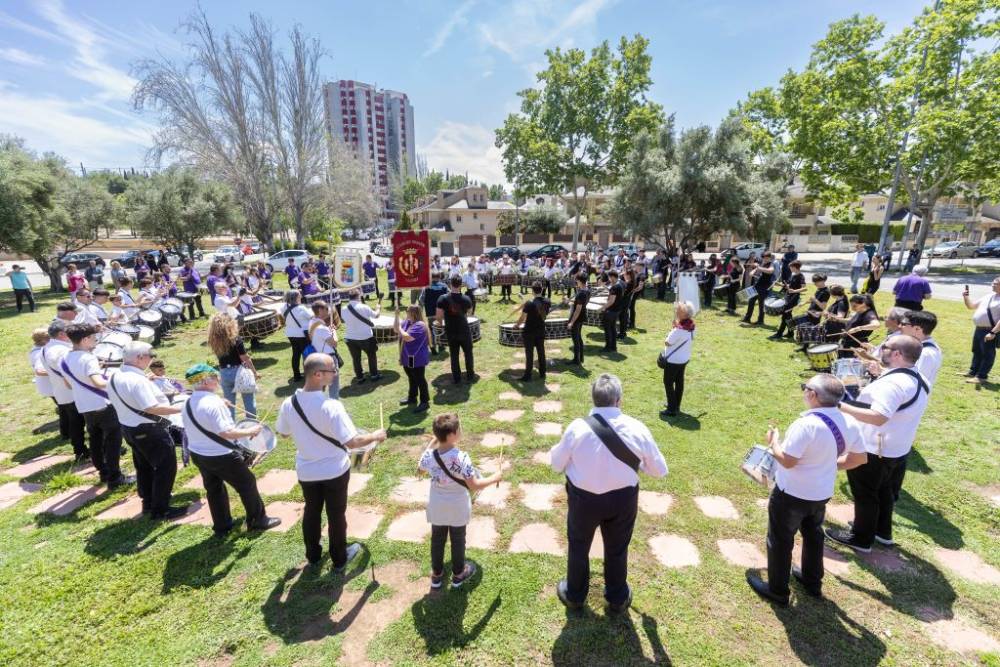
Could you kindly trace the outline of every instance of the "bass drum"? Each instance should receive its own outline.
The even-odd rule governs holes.
[[[380,315],[373,320],[373,330],[376,343],[383,344],[394,342],[398,340],[398,334],[395,328],[395,318],[384,315]]]
[[[501,346],[523,347],[523,330],[514,323],[503,323],[499,325],[499,342]]]
[[[481,338],[481,326],[479,318],[472,316],[467,316],[467,321],[469,326],[471,338],[473,343],[478,342]],[[435,322],[432,326],[432,332],[437,345],[447,345],[447,335],[444,327]]]

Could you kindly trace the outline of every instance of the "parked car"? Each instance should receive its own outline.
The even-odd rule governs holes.
[[[298,266],[310,259],[310,255],[306,250],[296,249],[289,249],[277,252],[267,257],[264,261],[268,270],[272,273],[276,271],[282,271],[288,264],[288,259],[294,259]]]
[[[505,254],[513,260],[516,260],[520,259],[521,251],[515,246],[499,246],[492,249],[486,254],[492,261],[500,261]]]
[[[950,241],[939,244],[926,252],[928,257],[965,258],[970,258],[976,255],[977,245],[971,242]]]
[[[157,249],[148,249],[144,250],[135,250],[127,251],[118,256],[116,260],[121,264],[122,268],[134,268],[136,261],[140,255],[145,255],[147,263],[152,267],[158,264],[161,251]]]
[[[619,250],[624,250],[626,256],[634,261],[639,257],[640,253],[638,248],[635,244],[629,243],[613,243],[608,246],[606,253],[610,258],[618,255]]]
[[[527,254],[528,258],[537,259],[544,257],[547,258],[556,258],[560,253],[568,253],[568,250],[563,246],[559,244],[547,244]]]
[[[393,248],[391,244],[378,244],[375,249],[374,252],[375,255],[381,257],[392,257],[393,252]]]
[[[726,261],[734,252],[740,261],[745,261],[749,259],[751,255],[755,256],[759,261],[768,247],[763,243],[743,243],[734,247],[724,250],[721,254]]]
[[[995,238],[976,249],[975,254],[976,257],[1000,257],[1000,238]]]
[[[238,262],[242,260],[243,256],[241,248],[234,245],[229,245],[225,246],[221,246],[214,251],[213,258],[213,262],[217,263],[232,262]]]
[[[186,258],[190,258],[197,262],[204,260],[204,255],[202,251],[196,248],[192,250],[186,246],[177,250],[169,250],[165,251],[165,255],[170,266],[180,266]]]
[[[60,264],[64,269],[70,264],[75,264],[80,271],[88,268],[90,260],[94,260],[98,266],[105,267],[105,261],[101,256],[95,253],[81,252],[66,255],[60,260]]]

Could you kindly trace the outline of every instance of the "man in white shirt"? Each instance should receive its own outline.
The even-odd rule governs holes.
[[[166,397],[144,373],[155,356],[149,343],[134,341],[124,347],[122,368],[108,379],[109,399],[117,414],[125,441],[132,447],[136,471],[137,490],[142,502],[142,512],[155,520],[178,518],[187,513],[188,506],[170,506],[170,500],[177,469],[174,443],[167,429],[165,417],[180,414],[180,407],[171,406]]]
[[[893,306],[887,313],[884,319],[886,331],[886,336],[882,343],[877,346],[873,346],[869,343],[863,342],[862,347],[876,358],[880,358],[882,346],[885,342],[900,334],[900,324],[906,316],[909,311],[904,308]]]
[[[915,368],[925,379],[930,387],[933,387],[943,362],[941,349],[933,339],[932,334],[938,323],[937,317],[930,311],[909,311],[900,324],[901,333],[914,337],[921,343],[922,349],[920,357],[915,364]]]
[[[91,293],[87,288],[82,288],[76,292],[79,309],[76,317],[73,323],[82,324],[88,324],[96,326],[100,330],[103,326],[104,320],[107,320],[107,314],[102,308],[93,302],[93,298]]]
[[[604,545],[605,597],[611,610],[624,611],[630,605],[632,596],[626,580],[628,551],[637,512],[639,470],[654,477],[667,475],[667,465],[649,430],[644,424],[622,412],[622,388],[620,380],[615,375],[601,374],[592,384],[592,399],[595,406],[587,418],[579,418],[570,423],[559,442],[550,452],[553,471],[566,474],[568,501],[568,558],[567,577],[557,584],[557,596],[568,608],[579,608],[584,604],[589,586],[589,552],[596,529],[600,527]]]
[[[117,294],[120,295],[121,303],[121,307],[124,311],[129,321],[134,320],[138,315],[140,309],[132,296],[130,291],[133,283],[131,279],[126,277],[122,279],[120,288],[118,290]]]
[[[56,319],[64,321],[68,325],[76,322],[79,315],[79,308],[75,303],[67,301],[67,302],[58,303],[56,311]]]
[[[314,301],[312,305],[312,317],[308,324],[309,341],[316,353],[330,355],[338,369],[338,373],[329,380],[329,398],[339,399],[340,391],[340,378],[339,373],[340,363],[336,348],[338,341],[336,327],[331,326],[331,314],[327,303],[322,301]]]
[[[855,247],[855,251],[851,261],[851,293],[858,293],[858,282],[865,269],[867,268],[869,262],[869,258],[861,243],[857,243]]]
[[[99,478],[111,489],[135,482],[134,478],[123,476],[120,466],[120,460],[122,439],[120,425],[115,411],[110,403],[106,392],[107,380],[97,359],[91,352],[96,344],[96,327],[84,324],[71,324],[65,332],[73,344],[73,348],[60,363],[60,370],[71,388],[76,407],[86,423],[90,444],[91,461],[99,473]]]
[[[783,441],[777,428],[768,429],[767,442],[777,464],[774,487],[768,504],[769,524],[767,538],[768,575],[766,583],[757,574],[748,572],[746,576],[750,587],[764,599],[786,607],[790,598],[789,577],[796,532],[802,533],[802,568],[790,571],[810,595],[820,598],[824,571],[823,562],[824,535],[822,527],[826,506],[833,493],[838,469],[851,469],[866,463],[867,457],[857,422],[839,413],[837,406],[844,396],[844,387],[840,380],[829,374],[818,374],[802,385],[803,401],[807,408],[789,427]]]
[[[881,366],[889,369],[861,390],[857,400],[843,401],[840,405],[841,411],[859,421],[868,459],[865,464],[849,471],[847,475],[854,499],[855,517],[852,530],[825,529],[827,537],[863,553],[869,553],[874,541],[886,546],[892,546],[892,515],[897,496],[905,475],[907,458],[912,448],[919,422],[927,406],[930,390],[925,380],[914,367],[922,352],[921,343],[911,336],[900,334],[882,346]]]
[[[356,383],[362,383],[366,381],[361,360],[362,352],[366,353],[369,367],[369,380],[378,381],[382,377],[377,368],[377,346],[373,331],[374,319],[380,315],[380,305],[373,310],[361,301],[361,290],[356,288],[351,290],[349,303],[342,311],[343,320],[345,325],[345,337],[352,360]]]
[[[213,298],[213,304],[218,312],[227,314],[234,319],[238,319],[240,315],[237,305],[240,301],[240,296],[230,296],[228,293],[228,287],[224,281],[219,281],[215,283],[215,294]]]
[[[280,518],[267,516],[264,504],[259,493],[254,475],[232,441],[255,436],[263,429],[259,423],[243,428],[236,428],[228,406],[217,393],[220,385],[218,370],[202,362],[188,369],[184,377],[194,390],[181,413],[191,459],[200,471],[213,523],[213,530],[217,536],[226,535],[233,527],[233,523],[226,483],[232,486],[240,496],[246,515],[246,522],[248,530],[266,530],[281,524]]]
[[[60,369],[60,365],[64,358],[72,349],[72,344],[66,333],[67,323],[57,318],[48,327],[49,342],[42,348],[40,358],[42,366],[47,373],[54,398],[57,404],[60,424],[60,434],[71,442],[77,464],[90,459],[90,452],[85,443],[85,427],[84,420],[77,409],[74,401],[72,389]]]
[[[346,545],[346,512],[351,463],[348,450],[384,441],[387,435],[383,429],[367,434],[359,433],[340,401],[328,398],[325,393],[326,387],[339,372],[332,356],[315,352],[304,363],[305,385],[280,405],[275,428],[279,434],[292,438],[296,446],[296,471],[305,502],[302,524],[307,559],[310,564],[317,564],[322,556],[321,525],[325,507],[328,524],[330,554],[335,570],[342,573],[360,551],[360,544]]]
[[[498,273],[503,276],[516,275],[516,268],[513,264],[510,257],[505,254],[502,258]],[[512,303],[512,284],[511,279],[506,279],[501,285],[501,303]]]
[[[475,315],[476,305],[476,299],[475,292],[479,287],[479,282],[478,275],[475,270],[473,264],[470,262],[465,273],[461,277],[465,293],[472,303],[470,315]]]
[[[972,357],[968,373],[964,373],[968,383],[979,384],[986,382],[995,361],[997,348],[1000,344],[1000,275],[992,280],[991,293],[974,302],[970,300],[968,285],[963,292],[963,300],[967,308],[974,311],[973,318],[974,328],[972,343]]]

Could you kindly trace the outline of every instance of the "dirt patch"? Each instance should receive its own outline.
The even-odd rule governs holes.
[[[996,507],[1000,507],[1000,485],[989,485],[991,486],[978,487],[974,487],[976,492],[984,497]]]

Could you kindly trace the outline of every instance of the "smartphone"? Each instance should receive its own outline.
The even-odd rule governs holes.
[[[965,292],[968,293],[969,291],[969,287],[970,286],[966,285],[963,287],[965,288]]]

